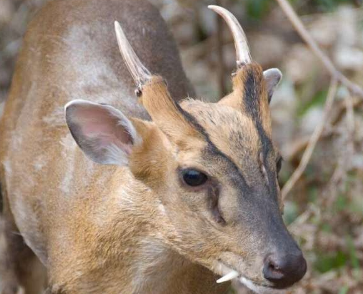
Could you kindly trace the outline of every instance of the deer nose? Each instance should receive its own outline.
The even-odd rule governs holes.
[[[275,288],[283,289],[288,287],[292,285],[296,282],[300,280],[305,275],[307,268],[306,260],[305,260],[301,251],[299,250],[293,254],[289,253],[285,254],[270,254],[265,258],[263,272],[264,276],[268,281],[272,282]]]

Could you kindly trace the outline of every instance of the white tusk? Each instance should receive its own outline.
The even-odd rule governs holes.
[[[238,272],[233,270],[229,273],[225,275],[216,281],[217,283],[221,283],[229,281],[239,276],[239,273]]]

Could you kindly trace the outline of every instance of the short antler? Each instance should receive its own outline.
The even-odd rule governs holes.
[[[124,33],[122,28],[119,23],[120,22],[115,21],[115,28],[117,39],[118,45],[122,56],[127,66],[129,71],[133,78],[139,90],[147,81],[151,80],[152,76],[148,69],[143,65],[131,46]]]
[[[136,94],[140,97],[140,101],[148,112],[152,119],[165,133],[169,134],[174,133],[179,129],[174,126],[179,125],[182,130],[190,135],[196,135],[197,132],[192,128],[190,124],[183,115],[183,111],[179,105],[173,100],[167,88],[167,86],[163,78],[159,76],[153,75],[150,72],[142,63],[134,51],[126,37],[119,23],[115,20],[115,30],[120,51],[129,71],[133,78],[137,86]]]
[[[237,68],[239,68],[245,64],[251,63],[252,59],[250,53],[248,44],[247,39],[243,30],[241,26],[235,16],[227,10],[219,6],[213,5],[209,5],[208,8],[214,11],[224,18],[232,33],[236,50],[236,56]]]
[[[253,61],[251,57],[250,52],[245,34],[241,26],[235,16],[230,11],[218,6],[210,5],[208,7],[223,17],[223,18],[227,23],[233,36],[236,50],[237,71],[233,75],[233,92],[218,102],[230,106],[245,113],[259,113],[264,117],[269,118],[268,109],[269,96],[272,95],[267,87],[262,68],[259,64]],[[265,119],[263,123],[266,131],[270,130],[270,123],[269,119]],[[253,119],[258,119],[258,116],[254,116]],[[270,77],[273,73],[269,73]]]

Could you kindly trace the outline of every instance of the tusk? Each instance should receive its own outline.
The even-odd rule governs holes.
[[[143,65],[131,46],[125,35],[125,34],[119,23],[120,22],[115,21],[115,28],[118,45],[122,56],[127,66],[129,71],[133,78],[139,89],[148,81],[152,78],[152,76],[148,69]]]
[[[251,63],[252,60],[246,36],[240,24],[233,14],[227,10],[219,6],[213,5],[209,5],[208,8],[214,11],[223,17],[230,29],[233,35],[236,52],[236,57],[237,67],[238,69],[241,65]]]
[[[221,283],[229,281],[239,276],[239,273],[238,272],[233,270],[229,273],[225,275],[216,281],[217,283]]]

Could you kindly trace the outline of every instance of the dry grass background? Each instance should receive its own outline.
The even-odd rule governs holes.
[[[261,63],[264,68],[278,67],[284,72],[284,79],[274,97],[271,105],[274,125],[274,139],[280,147],[284,162],[280,178],[281,185],[285,184],[299,164],[303,152],[313,131],[324,119],[325,125],[322,134],[302,176],[287,196],[284,216],[289,228],[301,245],[309,264],[309,270],[302,282],[289,292],[296,294],[363,294],[363,98],[352,95],[340,84],[330,110],[324,118],[324,105],[329,87],[330,75],[298,35],[274,0],[221,0],[217,2],[233,12],[240,20],[246,31],[254,59]],[[179,45],[185,69],[196,88],[200,98],[216,101],[230,86],[229,75],[233,71],[235,58],[231,36],[225,26],[221,27],[222,33],[218,39],[216,16],[205,7],[216,1],[170,0],[151,0],[157,5],[172,31]],[[310,33],[338,69],[359,85],[363,85],[363,10],[359,1],[330,0],[294,0],[293,5]],[[27,24],[36,10],[44,4],[45,0],[0,0],[0,101],[5,99],[9,88],[15,59]],[[247,293],[246,289],[235,284],[230,293]],[[223,64],[218,54],[218,49],[223,52]]]

